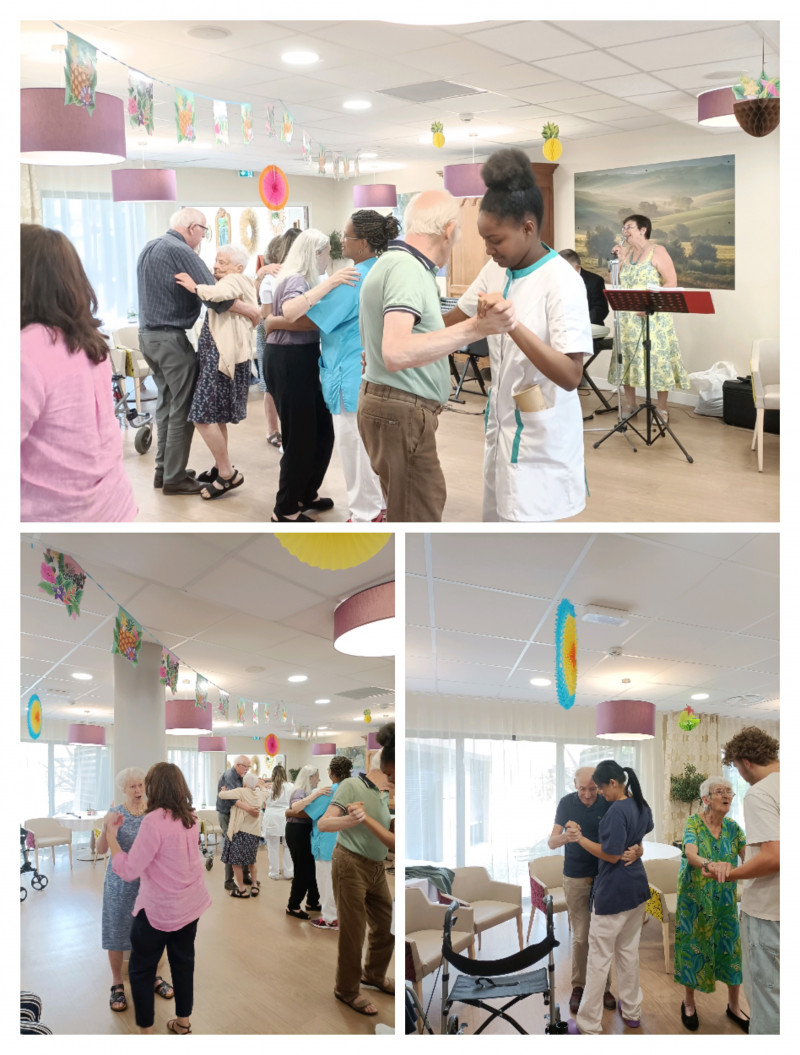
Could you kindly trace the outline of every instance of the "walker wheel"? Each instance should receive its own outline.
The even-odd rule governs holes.
[[[48,884],[48,878],[44,875],[36,874],[31,880],[31,887],[35,890],[43,890]]]
[[[450,1015],[447,1021],[447,1034],[449,1035],[458,1033],[458,1029],[459,1025],[458,1016],[454,1015]]]
[[[206,859],[205,865],[206,871],[211,871],[213,867],[213,859],[214,858],[210,857]]]
[[[27,890],[23,887],[21,885],[20,890],[20,901],[23,902],[26,900],[27,896]]]
[[[134,440],[135,451],[140,454],[145,454],[150,448],[152,441],[152,427],[148,424],[137,430]]]

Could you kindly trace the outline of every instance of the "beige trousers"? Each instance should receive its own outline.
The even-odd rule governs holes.
[[[590,912],[590,899],[592,884],[586,877],[576,878],[563,875],[563,886],[572,933],[572,971],[571,982],[572,988],[584,988],[586,984],[587,961],[589,948]],[[610,989],[610,972],[606,984],[606,989]]]
[[[576,1018],[577,1025],[582,1034],[600,1034],[602,1030],[603,998],[606,978],[612,961],[615,965],[619,999],[624,1017],[628,1019],[640,1019],[642,995],[639,978],[639,957],[638,952],[642,926],[642,904],[625,912],[608,915],[599,915],[594,911],[591,917],[587,971],[587,982]]]

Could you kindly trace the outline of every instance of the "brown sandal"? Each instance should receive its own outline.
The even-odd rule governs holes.
[[[378,1014],[378,1010],[367,998],[360,995],[350,1000],[346,999],[334,990],[334,997],[349,1006],[358,1013],[369,1016],[373,1016]],[[365,1009],[371,1006],[375,1010],[369,1011]]]
[[[395,995],[395,986],[393,978],[385,977],[381,982],[371,981],[365,978],[361,978],[361,984],[365,986],[377,989],[389,995]]]
[[[124,984],[117,984],[111,986],[110,1007],[112,1011],[120,1013],[125,1011],[128,1007],[124,991]],[[122,1006],[115,1007],[114,1004],[121,1004]]]
[[[172,1019],[167,1022],[167,1030],[178,1035],[186,1035],[192,1033],[191,1026],[185,1026],[178,1022],[177,1019]]]

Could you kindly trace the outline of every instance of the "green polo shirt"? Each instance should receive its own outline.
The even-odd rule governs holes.
[[[365,380],[404,391],[445,404],[450,394],[448,356],[427,365],[391,372],[385,366],[382,353],[384,315],[393,311],[403,311],[413,315],[415,320],[412,333],[430,333],[444,328],[435,265],[420,253],[401,242],[392,242],[388,250],[381,255],[362,283],[359,317],[361,340],[366,356]]]
[[[367,782],[360,777],[350,777],[340,783],[332,798],[332,804],[338,806],[345,812],[348,804],[363,801],[366,814],[388,830],[390,824],[389,791],[381,792],[371,782]],[[375,861],[383,861],[388,853],[388,848],[361,823],[351,828],[339,830],[337,844],[354,853]]]

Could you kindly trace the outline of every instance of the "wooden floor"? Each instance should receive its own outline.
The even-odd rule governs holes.
[[[777,522],[779,518],[779,436],[764,435],[764,472],[757,472],[756,454],[750,450],[751,431],[725,425],[721,419],[698,417],[689,406],[672,404],[670,425],[695,462],[690,465],[670,438],[659,439],[650,449],[641,444],[635,454],[621,435],[611,437],[596,451],[592,446],[604,433],[586,432],[585,463],[590,496],[585,511],[569,522]],[[204,501],[198,496],[166,496],[152,487],[155,447],[141,457],[134,451],[134,430],[123,431],[126,470],[131,479],[139,508],[139,522],[268,522],[272,513],[279,472],[280,452],[267,444],[261,394],[252,386],[247,420],[229,429],[232,460],[244,475],[245,484],[220,500]],[[439,419],[438,448],[448,488],[445,522],[481,522],[484,397],[465,393],[465,405],[449,403]],[[345,521],[348,517],[346,488],[335,450],[321,493],[334,499],[334,510],[317,516],[319,523]],[[211,464],[203,442],[196,433],[190,466],[199,472]],[[605,414],[585,423],[585,429],[613,427],[613,415]],[[599,405],[594,393],[580,397],[586,415]],[[154,412],[154,401],[144,407]]]
[[[289,882],[267,880],[266,853],[261,851],[258,858],[263,876],[261,896],[244,905],[223,890],[224,868],[218,856],[205,882],[214,903],[200,919],[196,944],[195,1001],[192,1023],[193,1034],[373,1034],[377,1023],[394,1026],[394,998],[374,990],[364,990],[379,1009],[379,1016],[367,1017],[352,1011],[333,997],[337,936],[285,915]],[[128,1011],[119,1014],[109,1010],[110,971],[106,954],[101,948],[101,924],[103,865],[76,861],[71,873],[65,848],[57,848],[55,871],[49,851],[39,857],[41,868],[51,881],[43,892],[28,891],[28,898],[21,906],[21,988],[35,990],[43,999],[43,1021],[57,1034],[124,1034],[137,1033],[128,985]],[[165,1033],[166,1021],[175,1016],[174,1002],[156,997],[156,1032]]]
[[[661,925],[649,916],[642,932],[640,947],[640,981],[643,993],[642,1023],[640,1029],[627,1029],[616,1010],[603,1012],[603,1033],[613,1035],[690,1035],[681,1023],[680,1012],[683,991],[665,971]],[[697,1035],[720,1034],[742,1036],[741,1030],[726,1016],[727,988],[719,983],[714,994],[697,994],[697,1011],[700,1023]],[[571,990],[570,938],[565,913],[559,913],[555,920],[556,937],[561,943],[554,953],[556,968],[555,994],[562,1020],[572,1017],[568,1007]],[[509,921],[483,935],[482,947],[477,959],[501,958],[519,950],[516,923]],[[530,1035],[544,1032],[546,1011],[542,996],[534,995],[518,1003],[509,1013]],[[441,981],[435,972],[423,980],[423,1002],[435,1032],[440,1033]],[[461,1004],[455,1004],[450,1014],[457,1014],[460,1024],[467,1022],[467,1034],[472,1034],[489,1013]],[[496,1018],[486,1029],[486,1037],[505,1034],[518,1035],[514,1027]],[[530,939],[530,945],[545,938],[543,915],[538,911]],[[527,932],[529,909],[525,909],[523,933]],[[612,992],[616,995],[615,977],[612,969]],[[458,975],[451,970],[450,985]],[[547,966],[546,958],[535,966]],[[499,1000],[491,1006],[503,1006]],[[742,996],[742,1007],[747,1008]]]

